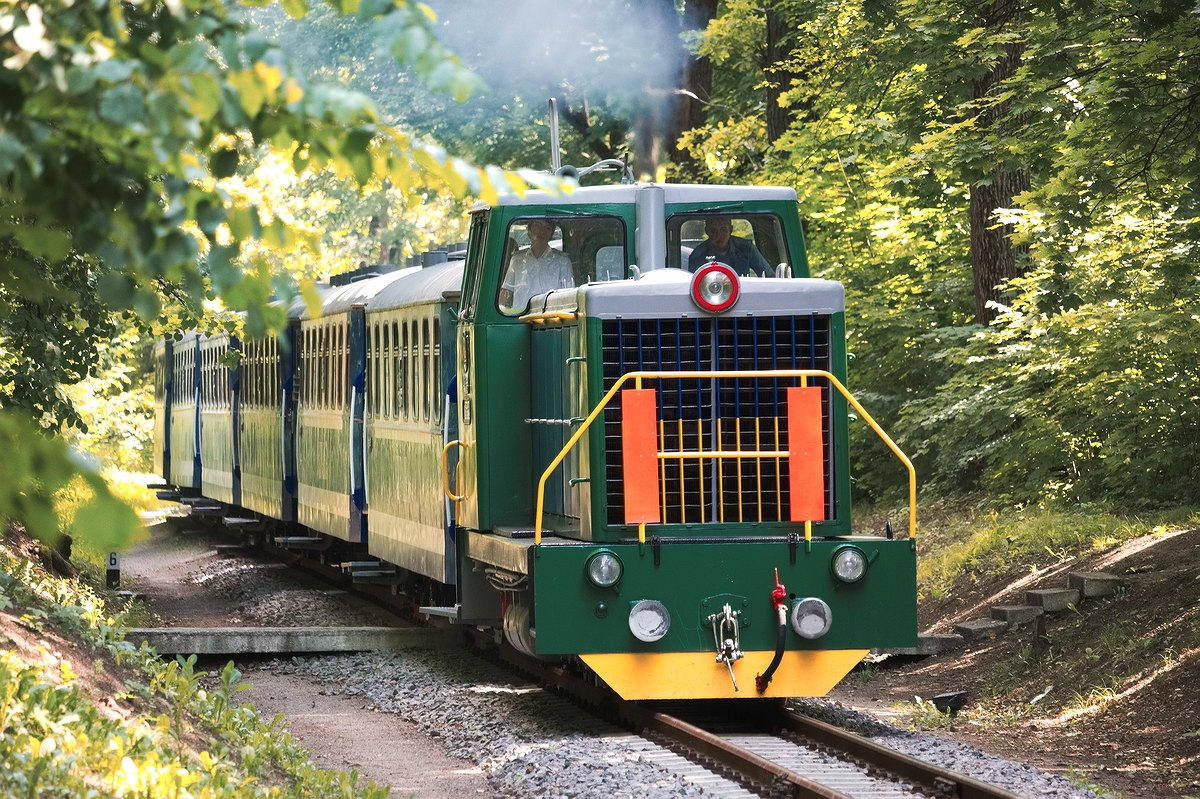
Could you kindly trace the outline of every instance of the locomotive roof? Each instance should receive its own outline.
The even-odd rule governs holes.
[[[796,191],[789,187],[765,186],[740,186],[662,183],[658,184],[633,184],[578,187],[569,194],[558,195],[539,190],[530,190],[522,197],[513,194],[501,196],[495,206],[601,204],[626,204],[635,202],[639,190],[652,187],[663,190],[665,204],[706,203],[727,203],[753,201],[797,201]]]

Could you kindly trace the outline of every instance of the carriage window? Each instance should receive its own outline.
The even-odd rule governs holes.
[[[241,387],[241,400],[243,405],[255,407],[259,404],[258,399],[258,363],[253,342],[247,342],[242,345],[242,352],[240,361]]]
[[[442,409],[443,399],[441,371],[440,344],[440,320],[436,318],[433,320],[432,337],[433,352],[432,359],[432,380],[434,388],[433,395],[433,417],[435,422],[440,422],[442,418]]]
[[[339,326],[339,369],[340,377],[339,386],[340,406],[344,406],[350,400],[350,367],[348,347],[349,341],[349,322]]]
[[[315,371],[314,376],[318,382],[318,394],[316,403],[318,407],[325,407],[327,403],[329,380],[329,362],[327,350],[327,327],[323,325],[316,329],[316,349],[314,353],[314,363]]]
[[[269,361],[269,345],[266,339],[255,344],[256,361],[255,366],[255,400],[259,407],[269,407],[269,398],[270,382],[268,378],[267,368]]]
[[[714,260],[728,264],[740,275],[763,276],[775,276],[778,265],[793,263],[788,251],[781,220],[776,214],[763,213],[715,214],[681,214],[672,216],[667,222],[667,267],[694,271],[708,261]]]
[[[277,407],[281,401],[280,393],[281,387],[282,364],[281,363],[282,358],[278,338],[272,338],[270,343],[271,365],[268,375],[271,387],[271,403],[272,407]]]
[[[257,407],[261,404],[260,387],[260,362],[257,344],[253,342],[247,342],[242,349],[241,369],[242,377],[241,389],[243,403],[249,406]]]
[[[323,327],[316,327],[313,331],[313,350],[311,360],[312,370],[311,374],[313,382],[313,408],[319,407],[323,404],[324,388],[326,381],[326,371],[323,367]]]
[[[394,321],[391,326],[391,338],[392,342],[391,357],[391,370],[388,384],[391,388],[390,411],[391,416],[398,419],[403,415],[404,407],[404,381],[403,346],[400,337],[400,325]]]
[[[315,378],[312,361],[314,351],[313,328],[304,332],[304,350],[302,354],[302,388],[305,405],[313,408],[315,397]]]
[[[430,359],[432,355],[430,343],[430,319],[421,319],[421,393],[424,397],[425,413],[425,420],[430,419],[430,403],[433,392],[431,386],[433,382],[433,372],[430,367]]]
[[[543,217],[518,219],[511,224],[506,233],[500,284],[497,294],[497,305],[504,314],[514,316],[528,311],[531,298],[553,291],[562,292],[593,281],[624,279],[627,262],[625,247],[625,229],[623,221],[616,217],[587,216],[583,217]]]
[[[369,367],[369,390],[367,403],[369,412],[374,415],[378,416],[382,415],[382,409],[379,404],[380,390],[381,345],[380,328],[378,322],[371,325],[371,332],[368,339],[370,348]]]
[[[336,375],[337,381],[335,388],[335,407],[341,408],[345,405],[347,392],[348,362],[346,350],[346,325],[341,324],[336,327],[337,340],[335,354],[337,365]]]
[[[408,416],[414,420],[419,419],[419,388],[420,380],[419,367],[420,349],[418,325],[417,321],[413,320],[410,325],[408,334],[409,338],[408,363],[409,380],[408,389],[409,399]]]
[[[390,377],[388,371],[390,367],[389,354],[392,345],[389,328],[386,323],[373,325],[374,346],[371,364],[372,384],[372,392],[370,397],[371,413],[380,418],[388,418],[391,412],[387,402],[387,389]]]
[[[397,367],[395,379],[396,403],[397,415],[407,418],[408,414],[407,407],[408,354],[409,347],[408,336],[408,329],[406,324],[400,322],[399,329],[401,336],[401,346],[397,354]]]
[[[333,328],[327,324],[322,327],[322,337],[321,341],[323,389],[322,402],[323,407],[328,408],[332,407],[335,376],[333,371],[336,367],[333,352]]]

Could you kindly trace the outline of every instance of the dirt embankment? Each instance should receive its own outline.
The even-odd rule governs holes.
[[[922,603],[920,613],[923,632],[951,632],[954,622],[987,617],[992,605],[1021,604],[1026,589],[1066,587],[1068,571],[1102,571],[1122,577],[1126,586],[1110,597],[1079,602],[1072,610],[1047,616],[1043,637],[1035,626],[1021,627],[948,654],[919,661],[884,663],[848,677],[829,698],[901,722],[911,717],[913,700],[953,691],[967,691],[968,703],[950,725],[935,730],[939,735],[976,746],[988,752],[1069,776],[1125,797],[1200,797],[1200,586],[1200,528],[1145,536],[1082,562],[1056,563],[1025,569],[989,583],[979,582],[954,597]]]

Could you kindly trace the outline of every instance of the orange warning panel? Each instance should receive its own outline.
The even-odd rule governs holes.
[[[659,500],[659,471],[657,453],[657,392],[653,389],[626,389],[621,392],[622,459],[625,500],[625,524],[659,523],[661,519]]]
[[[822,389],[818,386],[795,386],[787,388],[787,432],[789,457],[790,521],[824,521],[825,517],[824,437],[822,427]]]

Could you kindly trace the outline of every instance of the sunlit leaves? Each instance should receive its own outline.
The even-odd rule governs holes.
[[[980,24],[978,6],[911,0],[880,5],[823,0],[775,6],[801,41],[782,68],[795,77],[784,97],[796,121],[772,151],[762,152],[762,168],[749,168],[749,149],[759,153],[761,139],[746,119],[761,120],[756,7],[728,2],[724,17],[709,29],[703,49],[736,74],[717,76],[708,127],[691,132],[686,142],[718,178],[740,175],[797,188],[815,271],[846,282],[851,384],[918,460],[918,472],[943,487],[981,489],[1022,502],[1042,497],[1151,504],[1181,498],[1196,479],[1198,338],[1200,190],[1197,186],[1200,124],[1195,88],[1200,82],[1200,19],[1182,3],[1149,14],[1112,2],[1028,7],[1023,26],[997,29]],[[999,322],[987,329],[973,326],[966,198],[998,167],[1028,170],[1033,188],[992,220],[1017,226],[1019,243],[1030,246],[1027,276],[1010,283]],[[970,89],[1019,40],[1025,51],[1016,72],[984,93]],[[868,458],[855,462],[856,487],[876,493],[888,484]],[[1005,110],[1022,121],[1019,128],[982,124],[986,115]]]
[[[279,780],[287,781],[287,795],[379,799],[389,792],[350,773],[322,771],[312,764],[310,754],[280,727],[280,718],[262,719],[252,706],[231,700],[234,694],[251,688],[231,661],[213,676],[198,670],[196,657],[162,660],[148,645],[136,648],[126,640],[128,622],[123,612],[107,610],[104,601],[79,580],[57,578],[19,555],[8,540],[0,552],[0,606],[32,631],[46,630],[51,620],[70,644],[82,643],[98,675],[114,665],[123,667],[123,690],[100,697],[94,694],[95,686],[72,668],[71,659],[56,648],[18,646],[0,651],[0,738],[0,796],[137,796],[145,799],[182,796],[255,798],[280,796]]]
[[[969,343],[970,366],[948,382],[937,395],[912,403],[904,415],[925,443],[930,477],[943,485],[978,485],[1021,501],[1036,499],[1119,502],[1132,507],[1174,502],[1200,474],[1200,382],[1195,365],[1200,362],[1200,289],[1196,279],[1200,258],[1194,244],[1179,246],[1173,242],[1190,227],[1174,217],[1173,210],[1140,203],[1109,207],[1102,223],[1062,238],[1072,243],[1059,251],[1043,221],[1027,235],[1042,241],[1039,265],[1015,284],[1015,300],[993,327]]]
[[[63,442],[31,424],[27,416],[0,409],[0,450],[8,454],[0,460],[0,518],[21,518],[30,533],[44,541],[55,542],[60,534],[59,518],[53,498],[54,494],[78,475],[82,476],[93,495],[90,502],[76,514],[76,528],[101,546],[125,547],[141,527],[136,514],[126,505],[113,496],[100,476],[87,468],[80,469]]]
[[[306,0],[281,0],[281,4],[290,17],[297,19],[305,17],[308,12],[308,5]],[[267,5],[267,2],[256,2],[249,5]]]

